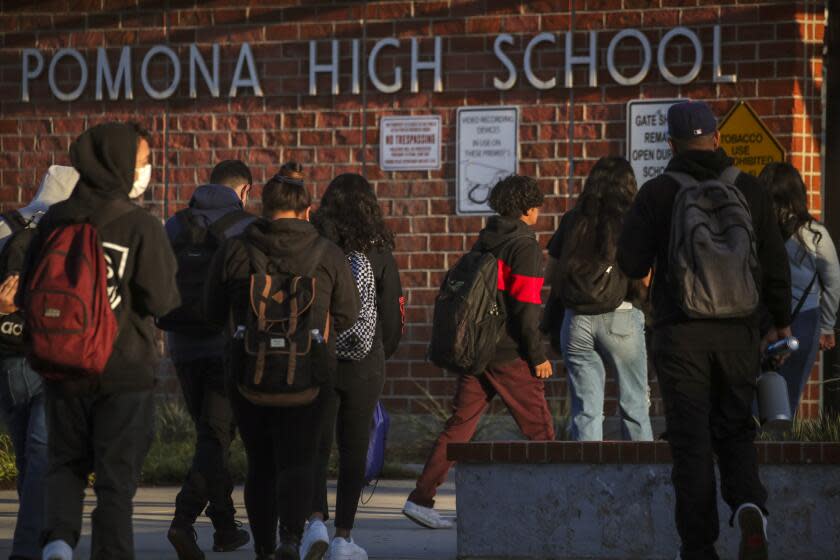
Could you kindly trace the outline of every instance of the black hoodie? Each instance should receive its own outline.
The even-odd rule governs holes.
[[[164,315],[179,305],[180,299],[175,282],[176,262],[161,222],[139,206],[98,230],[109,267],[108,289],[112,307],[119,323],[119,333],[105,372],[101,378],[64,382],[55,387],[65,392],[79,394],[97,391],[108,392],[144,390],[154,387],[157,367],[154,318]],[[29,268],[50,232],[61,225],[82,222],[101,214],[107,203],[116,200],[126,201],[134,180],[138,136],[132,126],[116,123],[106,123],[92,128],[85,132],[71,145],[70,154],[73,165],[80,174],[80,179],[68,200],[53,205],[41,220],[27,258]]]
[[[618,262],[623,271],[632,278],[642,278],[655,265],[653,284],[653,301],[655,328],[678,324],[696,324],[691,340],[680,344],[685,347],[721,348],[740,344],[739,339],[731,337],[731,333],[720,328],[729,325],[742,325],[757,329],[759,321],[758,315],[745,319],[715,320],[690,320],[683,312],[667,285],[669,240],[672,210],[679,183],[669,175],[661,175],[643,185],[626,217],[618,248]],[[735,184],[744,194],[752,217],[757,243],[762,301],[777,328],[790,325],[790,278],[786,250],[778,227],[771,197],[756,178],[746,173],[740,173]],[[722,148],[715,151],[690,151],[674,157],[667,166],[667,170],[687,173],[700,181],[718,178],[723,171],[735,163]]]
[[[543,285],[543,255],[533,231],[520,219],[495,216],[488,220],[486,227],[481,232],[473,251],[490,251],[497,259],[499,266],[499,290],[503,292],[507,320],[505,332],[500,340],[492,364],[499,364],[519,359],[525,360],[531,368],[546,361],[545,348],[538,328],[541,314],[541,292]]]
[[[313,319],[322,332],[326,332],[328,312],[331,323],[328,332],[333,333],[350,328],[358,318],[360,305],[358,293],[352,273],[344,253],[337,245],[321,237],[313,225],[301,219],[280,219],[272,221],[260,219],[250,224],[243,235],[229,239],[216,254],[211,264],[209,276],[205,288],[205,314],[209,322],[226,327],[225,332],[230,335],[232,326],[245,324],[245,315],[248,305],[248,289],[250,276],[253,272],[247,246],[252,245],[271,258],[283,260],[285,270],[302,275],[309,274],[313,268],[316,282],[316,296]],[[334,336],[330,333],[329,344],[331,356],[335,356]],[[320,253],[314,249],[321,242],[325,247]]]

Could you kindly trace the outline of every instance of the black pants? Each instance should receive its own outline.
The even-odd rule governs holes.
[[[142,465],[151,443],[154,431],[154,399],[152,391],[147,391],[82,397],[60,398],[47,391],[47,415],[49,430],[49,469],[46,479],[46,501],[45,542],[61,539],[76,547],[81,531],[84,494],[90,472],[95,472],[94,489],[98,504],[92,514],[92,559],[129,560],[134,558],[132,519],[132,501],[140,478]]]
[[[334,390],[323,390],[321,394],[321,433],[319,437],[312,511],[323,513],[327,519],[329,511],[327,499],[327,469],[334,438],[337,439],[339,454],[339,471],[335,518],[336,528],[352,530],[361,493],[365,483],[364,477],[372,416],[384,383],[384,355],[381,347],[374,349],[366,358],[358,362],[339,362]]]
[[[757,332],[734,329],[731,336],[743,338],[740,349],[698,351],[675,347],[673,337],[655,335],[653,358],[661,389],[666,413],[667,435],[674,461],[672,475],[676,496],[676,523],[682,542],[682,560],[713,560],[718,558],[714,546],[719,534],[719,524],[713,454],[717,454],[722,496],[733,511],[746,502],[765,509],[767,494],[759,478],[756,450],[754,444],[756,426],[752,418],[752,406],[760,364]]]
[[[297,407],[267,407],[255,405],[248,401],[235,388],[230,391],[234,414],[247,455],[248,471],[245,486],[245,502],[256,551],[261,554],[275,551],[279,527],[278,522],[282,524],[283,531],[300,538],[312,499],[312,473],[315,457],[316,434],[318,429],[318,401],[308,405]],[[283,485],[281,498],[281,480]]]
[[[176,499],[175,517],[174,522],[180,525],[191,526],[207,505],[206,513],[217,531],[233,531],[235,511],[231,496],[233,485],[229,469],[229,449],[235,434],[235,425],[229,397],[225,388],[224,364],[222,358],[207,358],[185,362],[175,363],[187,408],[196,427],[196,445],[191,467],[183,486]]]

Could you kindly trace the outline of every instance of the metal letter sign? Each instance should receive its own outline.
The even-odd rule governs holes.
[[[730,157],[734,158],[736,166],[742,170],[751,174],[757,176],[768,163],[784,161],[785,151],[772,133],[768,130],[754,111],[748,104],[742,101],[737,104],[723,120],[719,128],[721,139],[721,145]]]
[[[627,157],[633,168],[639,188],[649,180],[661,174],[671,158],[671,149],[668,143],[667,126],[667,114],[670,107],[677,103],[688,101],[688,99],[659,99],[655,100],[630,100],[627,105]]]
[[[440,154],[441,144],[441,117],[436,115],[428,116],[403,116],[381,117],[380,122],[380,167],[386,171],[427,170],[435,170],[440,168],[441,164]]]
[[[490,192],[499,180],[517,172],[518,162],[518,111],[516,107],[483,107],[481,108],[459,108],[457,114],[456,210],[458,214],[493,214],[487,203]]]

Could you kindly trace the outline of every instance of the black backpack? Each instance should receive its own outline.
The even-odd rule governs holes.
[[[236,224],[253,216],[242,210],[236,210],[228,213],[208,226],[201,217],[188,208],[175,213],[175,217],[182,229],[172,243],[178,266],[176,277],[176,282],[182,301],[180,306],[165,316],[157,319],[157,326],[162,330],[192,335],[208,335],[220,333],[221,328],[209,326],[203,314],[203,292],[211,261],[216,252],[225,240],[225,232]]]
[[[314,267],[302,274],[291,271],[281,260],[268,256],[250,244],[247,245],[252,272],[250,279],[244,329],[240,326],[234,336],[242,338],[244,352],[236,368],[238,372],[237,384],[239,392],[252,403],[264,406],[297,406],[311,403],[317,396],[328,374],[329,360],[327,348],[329,316],[325,325],[316,324],[313,317],[317,294],[314,273],[324,252],[325,241],[319,240],[314,249]]]
[[[759,305],[759,293],[757,275],[758,264],[755,235],[750,210],[742,192],[735,184],[740,171],[735,167],[729,167],[718,178],[701,182],[686,173],[667,172],[681,185],[674,202],[669,243],[668,283],[684,313],[691,318],[740,318],[752,315]]]
[[[449,371],[470,375],[481,374],[494,357],[498,341],[505,328],[506,314],[499,290],[498,272],[499,266],[496,256],[490,252],[482,252],[473,250],[462,257],[445,276],[434,305],[432,332],[427,358],[435,365]],[[523,236],[516,236],[505,243],[509,243]]]
[[[556,289],[562,306],[580,315],[596,315],[614,311],[626,299],[628,290],[628,280],[615,262],[608,262],[595,252],[587,256],[581,255],[579,248],[571,246],[573,244],[565,243],[558,264],[558,273],[552,283],[552,290]]]
[[[0,216],[7,224],[12,232],[0,253],[0,270],[2,274],[0,282],[4,281],[9,275],[21,273],[28,248],[34,237],[36,230],[34,223],[27,222],[16,209],[2,214]],[[0,352],[7,354],[24,354],[24,349],[23,337],[24,323],[23,311],[19,310],[10,314],[0,316]]]

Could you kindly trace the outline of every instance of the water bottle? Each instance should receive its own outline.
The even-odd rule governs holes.
[[[776,372],[767,368],[758,379],[758,399],[759,419],[763,429],[775,431],[785,431],[790,429],[792,425],[792,413],[790,409],[788,388],[786,380]],[[769,345],[765,354],[765,365],[769,362],[769,358],[777,358],[791,353],[799,349],[799,341],[794,337],[787,337]]]

